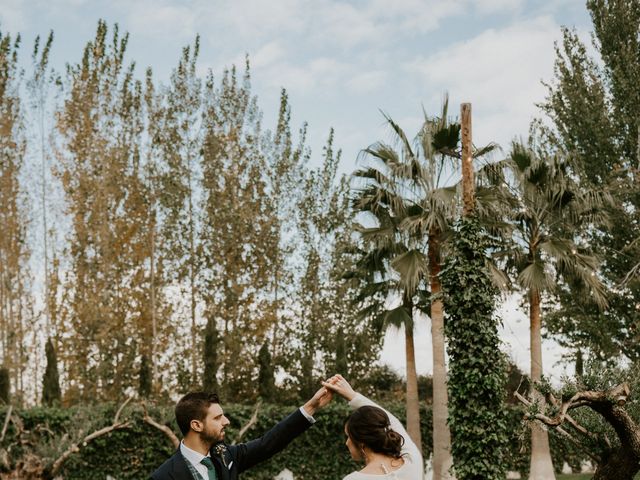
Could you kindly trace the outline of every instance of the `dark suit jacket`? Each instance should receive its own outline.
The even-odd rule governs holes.
[[[214,453],[215,445],[210,454],[217,472],[218,480],[237,480],[240,473],[269,458],[286,447],[292,440],[309,428],[311,424],[298,409],[297,410],[291,414],[272,428],[260,438],[245,443],[234,445],[226,445],[227,451],[223,462],[222,458]],[[151,476],[150,480],[194,480],[187,466],[186,461],[179,450],[157,469]]]

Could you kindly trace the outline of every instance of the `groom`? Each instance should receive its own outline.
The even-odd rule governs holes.
[[[237,480],[240,473],[269,458],[286,447],[293,439],[305,431],[315,422],[313,415],[331,401],[332,393],[323,387],[306,403],[277,424],[260,438],[242,444],[230,445],[224,443],[225,431],[230,422],[225,415],[216,394],[209,394],[202,392],[189,393],[180,399],[175,408],[176,421],[184,437],[177,451],[151,475],[150,480]]]

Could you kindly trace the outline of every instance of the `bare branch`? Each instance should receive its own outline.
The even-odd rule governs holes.
[[[54,477],[66,460],[74,454],[80,451],[80,448],[84,446],[91,441],[97,438],[117,430],[127,428],[131,425],[132,421],[119,422],[119,418],[122,411],[132,398],[130,396],[119,408],[116,413],[113,424],[93,432],[84,437],[81,441],[71,445],[63,454],[54,461],[49,472],[50,476]]]
[[[119,418],[121,413],[126,406],[132,399],[132,397],[128,397],[125,401],[119,408],[116,413],[114,419],[113,424],[115,424],[119,423]]]
[[[513,395],[522,403],[526,406],[529,407],[533,404],[516,390]]]
[[[584,444],[574,437],[561,427],[556,427],[555,430],[556,431],[570,441],[582,451],[587,455],[597,464],[601,463],[601,458],[597,455],[591,452]]]
[[[2,430],[0,437],[0,441],[1,443],[4,439],[6,434],[13,409],[13,405],[9,405],[5,418],[4,424]]]
[[[172,443],[173,447],[177,449],[179,446],[180,442],[178,438],[172,430],[168,426],[159,423],[149,416],[145,403],[141,403],[144,411],[143,421],[148,424],[159,430],[167,436]]]
[[[568,411],[583,406],[591,406],[595,404],[612,403],[612,398],[614,403],[620,407],[624,406],[630,393],[629,385],[626,382],[606,391],[584,391],[576,393],[571,399],[562,402],[559,408],[559,413],[553,418],[538,413],[534,416],[549,426],[557,426],[562,424],[566,417]],[[530,407],[532,403],[527,400],[520,394],[516,391],[515,395],[521,402]],[[554,406],[558,407],[558,401],[550,394],[546,396]]]
[[[236,437],[233,443],[236,444],[241,440],[244,435],[257,421],[258,413],[262,403],[260,399],[257,404],[253,414],[249,421],[241,428]]]
[[[598,456],[593,454],[585,445],[564,429],[559,426],[561,422],[558,423],[556,418],[553,419],[540,413],[532,414],[529,414],[530,417],[540,421],[544,424],[552,427],[561,435],[570,441],[597,463],[601,463]],[[563,417],[566,420],[580,432],[591,438],[595,437],[594,433],[589,432],[572,419],[568,414]],[[533,406],[532,402],[527,399],[517,391],[513,394],[518,400],[528,407]]]

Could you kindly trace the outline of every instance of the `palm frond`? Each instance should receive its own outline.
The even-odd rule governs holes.
[[[393,269],[400,274],[400,279],[399,284],[403,291],[412,296],[416,290],[421,280],[428,275],[428,259],[424,254],[416,249],[411,249],[394,258],[390,264]]]
[[[527,290],[531,290],[540,292],[546,290],[552,291],[554,286],[553,279],[545,270],[544,264],[538,260],[528,264],[519,274],[517,280],[520,286]]]
[[[501,147],[496,143],[492,142],[487,145],[483,147],[479,148],[475,148],[472,153],[472,157],[475,159],[476,158],[480,158],[484,156],[497,150],[501,150]]]
[[[457,123],[453,123],[448,125],[444,125],[432,133],[432,138],[431,140],[432,146],[436,153],[451,152],[456,152],[460,141],[461,124]]]
[[[405,328],[409,329],[413,329],[413,320],[412,316],[405,307],[402,305],[388,311],[384,315],[384,323],[387,327],[391,326],[398,329],[404,326]]]
[[[531,165],[533,160],[533,156],[532,152],[528,149],[520,142],[513,142],[510,156],[510,160],[519,172],[523,172],[527,170]]]
[[[394,148],[382,142],[378,142],[363,150],[362,155],[368,155],[378,160],[387,168],[393,171],[402,165],[402,160]]]
[[[381,112],[387,122],[395,133],[403,150],[407,156],[411,157],[415,157],[413,150],[409,141],[405,133],[401,127],[388,115],[382,111]]]
[[[485,263],[488,272],[489,272],[491,280],[493,284],[497,289],[503,293],[510,291],[511,286],[509,278],[505,271],[499,268],[491,259],[487,259]]]

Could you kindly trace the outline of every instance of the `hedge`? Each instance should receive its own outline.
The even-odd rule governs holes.
[[[133,420],[131,427],[113,432],[90,442],[68,460],[61,472],[65,480],[92,480],[110,477],[117,479],[144,479],[173,453],[173,447],[167,437],[158,430],[142,422],[142,408],[136,407],[125,410],[123,416]],[[285,468],[291,470],[297,480],[324,480],[328,478],[339,478],[360,467],[351,460],[346,447],[343,424],[350,411],[344,402],[336,402],[316,415],[317,423],[306,433],[292,442],[289,447],[268,461],[243,474],[243,480],[270,480]],[[33,445],[17,445],[15,425],[11,424],[1,447],[9,452],[12,467],[29,448],[48,461],[53,461],[72,441],[111,423],[117,405],[98,405],[65,409],[40,407],[17,412],[24,425],[24,430],[30,432]],[[525,472],[528,467],[527,434],[526,427],[521,424],[522,412],[517,408],[509,407],[509,420],[512,435],[507,469]],[[296,408],[276,405],[263,405],[259,411],[257,423],[245,434],[245,441],[260,435]],[[223,405],[231,424],[227,432],[227,441],[234,440],[239,429],[251,418],[254,406],[235,405]],[[428,458],[431,452],[431,410],[422,405],[421,422],[424,458]],[[172,407],[151,407],[148,413],[159,422],[167,424],[177,433]],[[565,459],[576,454],[565,445],[558,443],[556,451],[562,454],[562,458],[556,458],[559,469]],[[396,403],[384,406],[404,421],[404,405]],[[0,410],[0,419],[4,419],[6,407]]]

